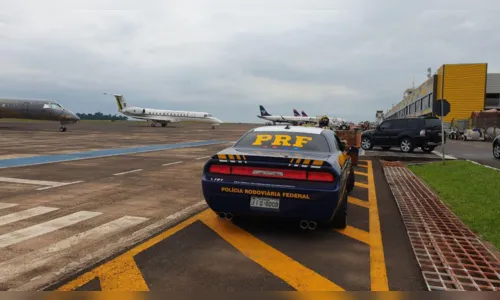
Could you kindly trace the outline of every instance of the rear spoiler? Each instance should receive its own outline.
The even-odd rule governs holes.
[[[252,163],[261,164],[274,163],[282,165],[288,165],[289,167],[293,167],[312,168],[316,169],[325,168],[331,168],[330,164],[323,160],[300,158],[275,157],[271,156],[255,156],[227,154],[219,154],[212,156],[212,162],[226,163],[231,164],[245,164]]]

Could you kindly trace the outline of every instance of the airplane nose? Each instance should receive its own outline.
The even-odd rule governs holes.
[[[75,123],[79,121],[80,119],[77,115],[70,111],[66,110],[65,109],[64,118],[70,121],[76,122]]]

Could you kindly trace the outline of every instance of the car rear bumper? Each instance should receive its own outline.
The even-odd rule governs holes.
[[[202,188],[204,197],[209,207],[216,212],[220,212],[231,213],[236,216],[240,215],[245,216],[264,216],[276,218],[294,219],[301,220],[310,220],[318,222],[328,222],[333,218],[339,203],[339,195],[338,191],[300,189],[288,188],[273,188],[239,184],[214,182],[208,180],[202,179]],[[279,209],[250,207],[251,197],[257,197],[279,199]],[[263,192],[280,193],[280,197],[275,194],[257,194]],[[298,199],[301,196],[307,195],[310,199]],[[233,190],[237,192],[228,192]],[[221,188],[225,189],[224,193]]]

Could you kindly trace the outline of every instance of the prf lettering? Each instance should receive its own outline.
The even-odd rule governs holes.
[[[292,136],[288,135],[282,135],[278,134],[274,135],[264,134],[258,134],[253,144],[252,145],[256,146],[260,146],[263,142],[272,141],[271,146],[286,146],[297,147],[301,148],[310,141],[312,140],[312,137],[302,136],[295,136],[295,140],[292,142]]]

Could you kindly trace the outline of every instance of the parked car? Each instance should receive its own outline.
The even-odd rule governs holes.
[[[403,118],[389,119],[384,121],[373,130],[364,131],[361,138],[361,147],[365,150],[370,150],[374,147],[380,147],[385,150],[395,147],[399,147],[402,152],[408,153],[412,152],[415,148],[420,147],[424,152],[429,153],[433,151],[442,142],[441,131],[441,120],[435,117],[427,117],[425,118]]]
[[[500,135],[498,135],[493,141],[493,154],[495,158],[500,159]]]

